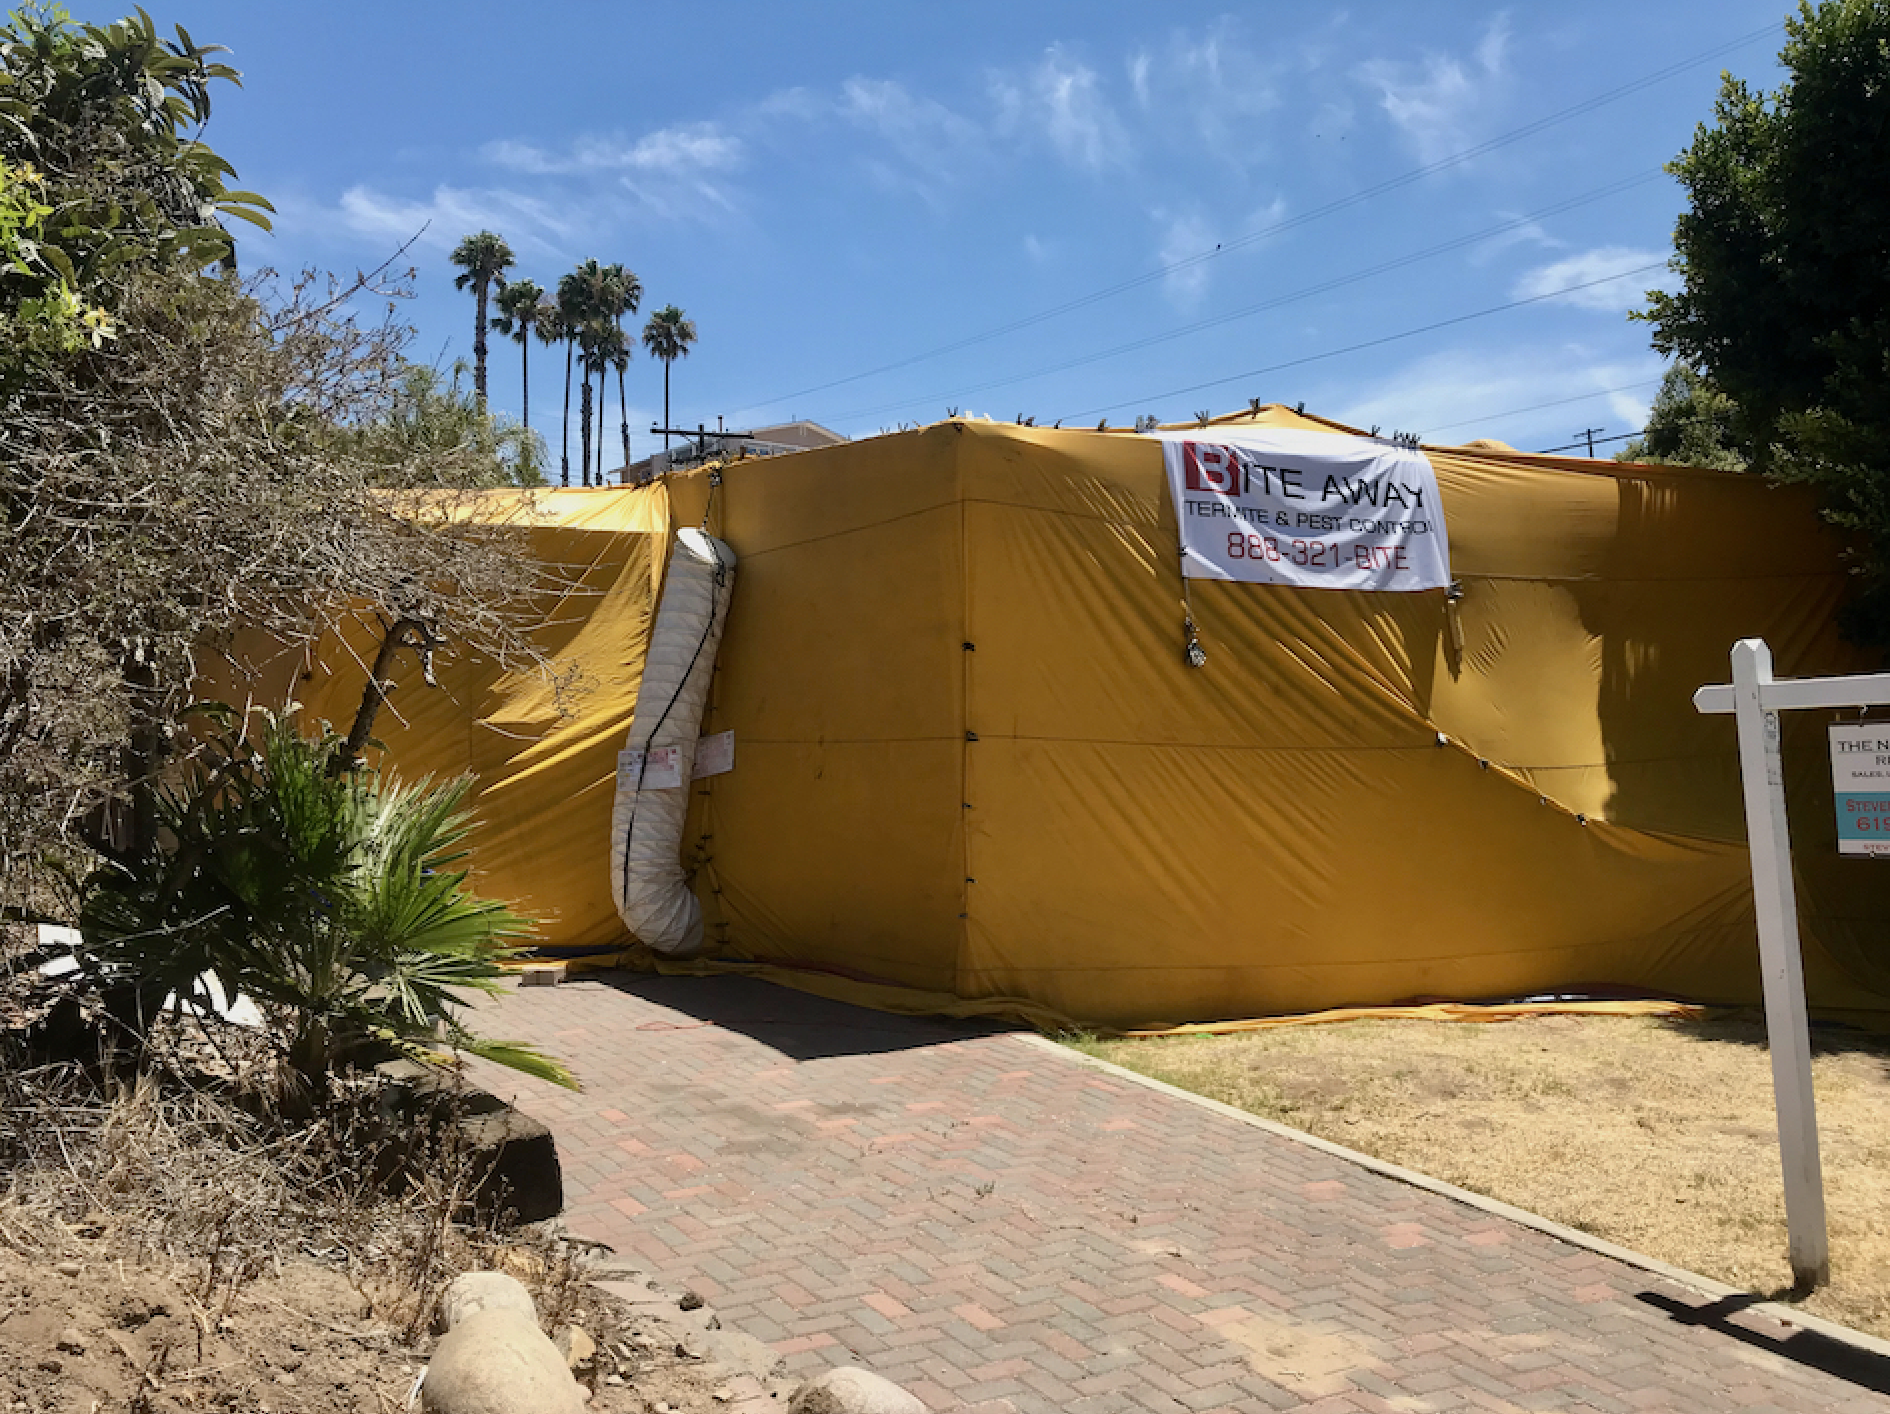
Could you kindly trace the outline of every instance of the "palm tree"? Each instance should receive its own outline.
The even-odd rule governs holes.
[[[612,361],[618,375],[624,475],[627,481],[630,462],[630,437],[628,428],[625,377],[633,343],[622,327],[624,316],[638,312],[643,291],[640,281],[635,274],[620,264],[614,264],[606,269],[614,281],[614,314],[621,351]]]
[[[642,342],[651,355],[662,361],[664,366],[664,428],[670,427],[670,368],[676,359],[686,355],[697,336],[696,327],[676,305],[670,304],[652,314],[643,332]],[[664,445],[668,448],[670,440],[666,429]]]
[[[503,336],[511,336],[521,349],[523,424],[529,433],[529,347],[540,312],[544,291],[534,280],[520,280],[507,285],[500,293],[497,300],[499,311],[490,321],[491,327]]]
[[[618,371],[621,397],[623,376],[630,358],[630,343],[623,329],[619,325],[599,321],[592,327],[591,356],[598,379],[597,485],[604,485],[603,460],[604,419],[605,409],[603,401],[606,374],[611,369]],[[625,477],[628,473],[628,439],[626,410],[624,429],[624,443],[626,451]]]
[[[581,485],[590,486],[590,443],[592,398],[591,379],[594,330],[601,306],[599,296],[603,283],[603,267],[591,258],[560,279],[557,291],[557,302],[566,319],[568,339],[578,351],[577,365],[581,381],[580,411]]]
[[[488,296],[494,285],[502,292],[506,286],[504,271],[513,265],[515,256],[502,237],[487,230],[463,238],[450,257],[453,264],[462,270],[455,280],[456,289],[473,289],[476,301],[474,352],[475,360],[475,392],[483,407],[487,400],[486,343]]]
[[[580,371],[582,376],[581,419],[585,484],[589,484],[590,446],[591,373],[597,373],[599,394],[603,391],[604,369],[617,359],[604,357],[600,351],[611,339],[601,329],[614,325],[620,337],[623,316],[638,309],[643,288],[635,275],[619,263],[606,266],[590,258],[559,282],[558,301],[578,325],[581,350]],[[602,482],[602,447],[600,434],[598,445],[598,484]],[[624,437],[627,446],[627,401],[624,405]],[[628,342],[625,338],[623,357],[627,358]]]
[[[572,326],[562,306],[555,302],[547,302],[540,306],[536,318],[537,336],[540,343],[549,346],[564,344],[566,352],[566,369],[564,386],[563,421],[561,448],[561,485],[569,487],[569,413],[571,372]]]

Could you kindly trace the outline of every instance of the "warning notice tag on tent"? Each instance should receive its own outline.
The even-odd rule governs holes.
[[[619,788],[628,791],[679,788],[682,784],[681,747],[653,748],[647,752],[640,749],[623,750],[618,755],[617,777]]]
[[[1890,724],[1833,724],[1829,730],[1837,824],[1838,851],[1842,855],[1890,856]]]
[[[734,767],[734,732],[730,730],[699,738],[694,758],[693,779],[700,779],[729,772]]]
[[[1242,427],[1159,433],[1179,526],[1183,573],[1185,577],[1349,590],[1416,591],[1447,587],[1450,581],[1447,541],[1433,467],[1421,451],[1361,437],[1303,430]]]

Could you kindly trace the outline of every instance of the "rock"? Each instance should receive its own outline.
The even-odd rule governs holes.
[[[517,1277],[522,1281],[543,1281],[546,1275],[546,1262],[540,1254],[527,1247],[509,1246],[499,1249],[493,1259],[495,1268]]]
[[[531,1295],[517,1279],[502,1272],[482,1271],[462,1274],[449,1283],[440,1300],[438,1328],[449,1332],[474,1315],[486,1311],[505,1311],[518,1315],[528,1324],[536,1326],[537,1315]]]
[[[56,1340],[56,1349],[73,1354],[84,1354],[86,1344],[83,1335],[74,1327],[68,1326],[60,1331]]]
[[[926,1408],[920,1400],[896,1384],[876,1374],[854,1367],[838,1367],[803,1383],[794,1393],[789,1403],[789,1414],[927,1414]]]
[[[63,1260],[54,1264],[54,1269],[58,1274],[70,1277],[75,1277],[81,1274],[83,1270],[82,1264],[76,1261],[68,1260]]]
[[[751,1376],[758,1381],[767,1379],[781,1367],[783,1360],[772,1346],[751,1335],[739,1331],[717,1330],[701,1334],[699,1338],[705,1356],[719,1365],[735,1373]]]
[[[474,1172],[485,1174],[474,1194],[475,1203],[483,1209],[510,1211],[519,1222],[534,1222],[557,1215],[564,1206],[561,1167],[552,1133],[544,1123],[506,1104],[488,1113],[464,1115],[457,1123],[459,1134],[468,1147]]]
[[[431,1165],[440,1150],[462,1150],[478,1180],[472,1194],[475,1206],[485,1212],[510,1211],[521,1224],[554,1218],[563,1208],[562,1170],[550,1129],[488,1092],[466,1086],[455,1075],[402,1058],[377,1065],[374,1070],[392,1085],[384,1120],[390,1132],[381,1179],[388,1182],[403,1169],[410,1172]]]
[[[564,1357],[569,1367],[575,1370],[595,1359],[597,1346],[591,1337],[581,1328],[571,1325],[565,1325],[552,1338],[554,1345]]]
[[[680,1310],[687,1311],[699,1309],[706,1304],[703,1298],[697,1293],[692,1290],[686,1290],[678,1299],[677,1304]]]
[[[584,1407],[578,1386],[560,1353],[538,1328],[513,1309],[488,1309],[469,1315],[450,1329],[435,1351],[421,1389],[421,1408],[429,1414],[578,1414]]]

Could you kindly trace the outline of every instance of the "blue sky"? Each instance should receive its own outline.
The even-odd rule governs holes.
[[[1447,442],[1491,435],[1533,451],[1638,429],[1663,366],[1627,313],[1662,270],[1682,193],[1661,170],[1709,115],[1722,68],[1773,87],[1782,0],[1490,7],[1476,4],[957,3],[397,4],[146,1],[156,21],[232,47],[246,87],[222,93],[207,137],[280,212],[275,235],[242,239],[245,266],[372,267],[413,237],[415,358],[471,357],[472,299],[453,289],[448,250],[480,227],[506,236],[525,275],[547,286],[584,257],[627,263],[643,280],[645,313],[673,301],[697,323],[700,342],[673,372],[673,421],[739,427],[805,416],[854,436],[961,412],[1080,425],[1233,410],[1252,397]],[[640,356],[629,375],[636,455],[663,406],[661,366]],[[493,340],[493,405],[519,411],[517,347]],[[561,371],[535,358],[533,424],[551,431]],[[122,13],[74,5],[89,20]]]

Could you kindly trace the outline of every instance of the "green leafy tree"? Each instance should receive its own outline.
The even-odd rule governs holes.
[[[203,977],[258,1004],[306,1097],[320,1103],[338,1064],[385,1047],[422,1059],[436,1058],[441,1042],[566,1085],[575,1083],[563,1067],[527,1047],[480,1038],[461,1019],[466,990],[496,991],[501,967],[530,936],[530,925],[499,902],[476,897],[466,888],[467,778],[408,786],[348,763],[334,734],[305,738],[285,718],[267,717],[247,731],[225,710],[225,725],[158,796],[164,847],[132,864],[108,863],[89,881],[82,918],[86,962],[108,980],[133,979],[142,1012],[154,1012],[168,994],[205,1002]]]
[[[642,335],[642,342],[651,355],[661,361],[664,367],[664,427],[670,427],[670,368],[678,358],[686,356],[697,337],[696,327],[675,304],[670,304],[654,312],[647,322]],[[664,445],[668,448],[669,438],[666,431]]]
[[[469,370],[462,360],[446,375],[428,365],[408,364],[383,413],[353,432],[350,449],[385,470],[377,480],[387,485],[406,485],[415,468],[446,459],[456,465],[455,481],[463,486],[544,485],[544,453],[538,439],[529,429],[492,416],[462,383]]]
[[[1729,398],[1701,374],[1681,362],[1670,365],[1651,408],[1643,435],[1628,444],[1616,459],[1625,462],[1688,465],[1732,471],[1747,470],[1746,458],[1735,448],[1737,410]]]
[[[498,313],[491,319],[491,328],[503,336],[511,337],[521,348],[522,421],[525,428],[530,429],[529,404],[529,350],[544,300],[544,291],[536,282],[528,279],[510,282],[497,297]]]
[[[42,370],[112,337],[114,316],[131,283],[152,266],[234,267],[235,242],[221,220],[233,217],[268,229],[271,206],[260,196],[228,185],[234,169],[197,137],[211,116],[214,82],[239,82],[237,71],[213,58],[223,47],[196,44],[181,25],[167,41],[143,11],[112,25],[79,25],[58,5],[19,10],[0,31],[0,245],[0,396],[28,387]]]
[[[451,262],[462,271],[455,279],[455,289],[473,289],[475,300],[474,367],[476,396],[483,407],[487,402],[487,340],[489,295],[495,290],[502,292],[506,286],[505,273],[515,262],[514,254],[503,238],[489,230],[464,237],[451,254]]]
[[[1691,199],[1676,227],[1674,268],[1683,281],[1677,292],[1654,292],[1642,317],[1653,323],[1655,347],[1690,364],[1725,396],[1732,409],[1728,442],[1753,468],[1779,480],[1811,483],[1822,490],[1829,518],[1857,536],[1859,591],[1845,612],[1845,628],[1861,641],[1890,646],[1890,401],[1883,392],[1890,375],[1890,0],[1830,0],[1790,16],[1780,61],[1788,78],[1774,94],[1756,93],[1730,75],[1724,82],[1712,118],[1671,167]]]
[[[227,51],[220,45],[197,45],[180,24],[173,40],[160,39],[153,21],[143,11],[111,25],[75,25],[61,5],[31,7],[14,13],[0,36],[0,61],[7,79],[0,87],[0,148],[44,176],[54,238],[40,252],[60,279],[73,286],[107,285],[142,260],[183,257],[196,266],[232,263],[235,243],[218,218],[234,217],[268,229],[271,206],[261,196],[227,186],[234,169],[198,137],[210,117],[214,81],[241,82],[235,70],[211,57]]]
[[[395,420],[410,390],[406,329],[357,317],[356,298],[399,296],[403,282],[382,272],[350,282],[233,275],[236,241],[223,223],[266,222],[267,203],[233,188],[229,166],[200,140],[214,88],[236,75],[183,32],[162,41],[144,14],[109,26],[78,25],[55,9],[34,7],[0,23],[0,533],[0,898],[56,917],[69,915],[69,883],[102,857],[134,868],[161,847],[156,796],[199,670],[247,631],[302,645],[355,614],[425,629],[402,643],[450,641],[527,671],[545,664],[530,637],[546,587],[543,569],[517,554],[516,533],[475,522],[463,502],[492,480],[493,449],[466,437],[416,455],[366,445],[364,430]],[[388,498],[386,485],[429,488],[428,498]]]

